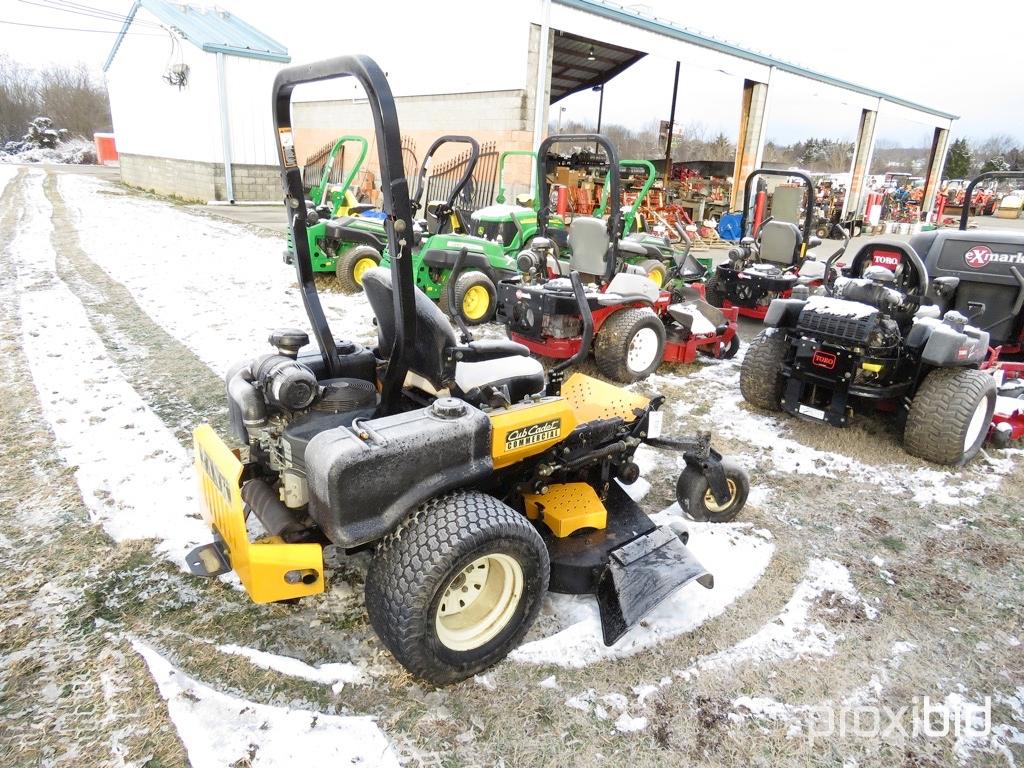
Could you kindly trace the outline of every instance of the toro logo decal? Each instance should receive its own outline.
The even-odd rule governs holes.
[[[511,430],[506,434],[505,445],[505,450],[510,451],[550,440],[559,437],[561,430],[561,419],[558,418]]]
[[[990,261],[992,257],[992,252],[989,247],[982,245],[978,245],[973,247],[964,254],[965,263],[970,267],[974,269],[980,269],[985,267]]]
[[[814,366],[829,370],[833,370],[836,366],[837,358],[835,354],[833,353],[820,350],[816,350],[813,354],[811,361]]]
[[[872,255],[872,265],[884,267],[894,272],[899,266],[901,262],[901,257],[899,253],[894,251],[880,250],[875,250]]]

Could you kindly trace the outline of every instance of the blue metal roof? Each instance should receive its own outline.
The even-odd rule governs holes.
[[[869,88],[811,70],[801,66],[776,59],[766,54],[752,51],[684,28],[659,18],[653,18],[617,4],[603,0],[552,0],[559,4],[680,40],[766,66],[773,67],[786,72],[870,97],[879,99],[938,117],[951,120],[959,119],[957,115],[937,110]]]
[[[290,59],[287,48],[227,11],[215,8],[207,8],[161,0],[135,0],[115,41],[103,67],[104,72],[109,68],[125,34],[132,23],[139,7],[145,8],[178,35],[204,51],[288,63]]]

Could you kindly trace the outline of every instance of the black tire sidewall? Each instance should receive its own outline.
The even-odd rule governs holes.
[[[743,469],[729,459],[722,459],[722,465],[728,479],[733,479],[736,485],[737,492],[731,504],[723,511],[713,512],[707,508],[704,498],[710,487],[702,471],[693,467],[687,467],[678,478],[676,491],[677,500],[685,516],[694,521],[719,523],[732,521],[742,511],[749,494],[749,481]]]
[[[666,341],[665,327],[660,318],[651,311],[632,309],[625,309],[615,313],[604,322],[595,345],[595,358],[599,368],[605,375],[623,383],[632,383],[645,379],[659,367],[663,360]],[[640,331],[647,328],[652,329],[658,338],[659,350],[651,364],[641,371],[634,371],[628,364],[628,351],[630,343]],[[620,330],[620,326],[629,329],[624,333]]]
[[[340,284],[345,291],[354,293],[363,290],[354,277],[354,268],[356,263],[363,258],[373,258],[379,267],[381,259],[381,254],[371,247],[366,245],[354,245],[345,250],[336,260],[335,271]]]

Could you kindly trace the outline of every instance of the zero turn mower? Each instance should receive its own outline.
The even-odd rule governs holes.
[[[387,245],[386,227],[380,216],[364,211],[358,214],[335,217],[320,221],[318,211],[307,212],[307,224],[314,267],[319,264],[322,271],[334,271],[343,290],[347,292],[357,292],[361,290],[362,275],[369,269],[380,264],[382,255]],[[479,154],[479,145],[473,138],[462,136],[442,136],[433,143],[425,155],[418,170],[412,199],[413,213],[417,213],[426,188],[427,172],[436,151],[445,143],[465,143],[470,145],[471,153],[462,176],[452,189],[447,200],[426,202],[424,218],[415,220],[417,235],[464,231],[465,227],[453,205],[472,176]],[[292,263],[290,254],[286,252],[285,263]]]
[[[644,217],[640,213],[640,209],[656,179],[656,172],[652,162],[645,160],[620,159],[620,167],[641,167],[647,172],[644,184],[631,205],[622,207],[621,239],[643,247],[644,253],[623,253],[623,260],[627,263],[642,268],[647,276],[660,289],[668,284],[670,273],[675,281],[682,284],[691,284],[703,280],[706,276],[706,269],[689,253],[692,240],[682,227],[678,229],[682,244],[674,247],[667,236],[658,235],[648,231]],[[609,183],[603,186],[600,204],[593,215],[599,218],[604,217],[609,197]]]
[[[1005,446],[1009,441],[1024,438],[1024,293],[1024,234],[1018,231],[1003,229],[967,230],[975,185],[987,179],[1023,178],[1024,172],[985,172],[972,180],[966,188],[958,230],[941,229],[919,234],[910,239],[911,246],[922,254],[931,279],[932,300],[944,309],[953,309],[971,318],[971,322],[990,334],[991,353],[984,367],[996,376],[999,392],[992,436],[994,444]]]
[[[194,573],[212,576],[234,570],[254,602],[290,600],[324,591],[326,571],[360,550],[371,553],[365,587],[367,615],[383,643],[412,674],[437,684],[461,680],[496,663],[520,642],[536,618],[546,591],[596,595],[605,642],[611,644],[674,591],[693,580],[709,588],[713,580],[687,548],[685,529],[655,525],[623,489],[640,476],[633,454],[643,442],[681,452],[686,462],[675,489],[683,509],[695,520],[729,520],[743,508],[749,487],[744,471],[712,449],[707,433],[685,439],[660,438],[663,397],[647,398],[577,373],[564,380],[567,361],[546,375],[524,346],[505,340],[458,340],[447,318],[414,284],[411,204],[402,171],[399,125],[387,79],[372,59],[356,56],[282,69],[274,81],[273,104],[286,198],[297,248],[296,270],[317,351],[302,353],[309,337],[299,330],[276,331],[269,339],[276,350],[232,367],[226,378],[233,435],[246,447],[236,454],[205,424],[195,431],[195,464],[215,542],[195,549],[187,558]],[[324,315],[308,258],[301,176],[295,160],[291,130],[291,94],[297,85],[349,76],[363,85],[374,120],[392,265],[368,270],[362,281],[377,323],[379,345],[373,350],[334,338]],[[594,329],[580,277],[570,276],[588,338]],[[252,541],[245,520],[251,513],[267,534]]]
[[[430,204],[427,212],[434,217],[448,217],[451,221],[451,227],[432,227],[425,223],[417,225],[413,237],[413,271],[416,285],[432,300],[438,301],[445,314],[453,317],[457,315],[468,325],[483,324],[493,319],[496,307],[496,284],[502,279],[516,274],[515,257],[509,254],[501,242],[466,234],[473,225],[464,226],[454,204],[462,188],[470,180],[479,152],[479,145],[473,138],[461,136],[444,136],[437,140],[428,152],[428,159],[444,143],[456,142],[467,143],[471,146],[471,155],[461,180],[445,204]],[[456,257],[465,251],[464,262],[468,267],[456,279],[453,293],[447,291]],[[385,247],[380,263],[383,268],[390,268],[390,253]],[[426,166],[425,162],[420,171],[420,180],[425,176]],[[424,186],[421,180],[417,188]]]
[[[539,355],[562,360],[590,353],[592,340],[595,360],[602,373],[615,381],[630,383],[648,377],[662,362],[691,363],[700,352],[716,357],[732,357],[739,348],[735,309],[717,309],[704,301],[700,285],[693,287],[677,284],[673,269],[667,277],[674,290],[659,290],[646,275],[643,267],[626,263],[627,257],[644,257],[647,252],[643,245],[620,237],[620,208],[614,205],[607,220],[584,216],[574,218],[569,227],[569,260],[561,259],[553,244],[545,238],[547,207],[542,205],[538,219],[539,235],[533,239],[533,248],[519,254],[517,265],[521,275],[498,284],[498,320],[505,324],[509,337]],[[614,146],[603,135],[554,135],[541,143],[540,156],[555,142],[586,142],[603,146],[610,168],[607,178],[611,199],[619,199],[618,160]],[[584,333],[584,323],[569,276],[575,271],[585,276],[588,283],[585,293],[594,328],[591,338]],[[547,200],[548,185],[542,168],[537,175],[542,200]],[[687,263],[679,250],[674,269],[683,269]]]
[[[354,217],[373,209],[371,204],[360,204],[351,190],[367,154],[368,143],[364,137],[352,135],[340,136],[334,143],[326,159],[319,180],[310,186],[309,195],[306,201],[309,246],[313,272],[336,272],[336,251],[326,239],[326,223],[336,217]],[[359,154],[340,185],[332,185],[329,179],[338,154],[349,142],[359,145]],[[293,264],[294,248],[291,231],[289,228],[284,259],[287,264]]]
[[[989,431],[996,402],[996,381],[982,369],[989,351],[989,333],[970,324],[970,318],[940,302],[935,304],[925,265],[911,245],[893,240],[874,239],[861,246],[840,277],[836,268],[841,251],[828,260],[823,294],[809,296],[806,288],[793,289],[793,297],[772,300],[765,319],[766,328],[750,344],[741,366],[740,385],[744,399],[765,410],[782,410],[799,417],[840,427],[847,427],[855,409],[894,413],[903,427],[903,444],[909,454],[940,464],[961,465],[976,455]]]
[[[717,307],[736,307],[742,316],[763,320],[772,299],[788,297],[795,285],[804,284],[812,287],[820,285],[823,275],[822,263],[815,260],[810,250],[822,242],[813,233],[814,188],[811,179],[801,172],[761,168],[752,172],[746,179],[741,224],[742,237],[738,246],[729,250],[727,264],[718,265],[715,273],[705,281],[705,294],[708,302]],[[768,218],[753,232],[754,223],[751,217],[754,181],[760,176],[779,176],[799,179],[804,187],[804,221],[802,229],[792,222]]]

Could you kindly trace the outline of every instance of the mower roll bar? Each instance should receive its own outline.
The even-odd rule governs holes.
[[[450,214],[457,198],[471,178],[478,160],[480,152],[479,143],[472,137],[461,135],[443,135],[434,141],[425,154],[417,174],[415,186],[410,201],[413,212],[417,212],[420,207],[420,199],[424,193],[424,186],[428,168],[435,152],[443,145],[449,143],[463,143],[469,145],[471,154],[462,176],[452,190],[444,205],[444,210],[439,211],[440,215]]]
[[[323,171],[320,182],[321,198],[316,205],[321,206],[326,203],[328,193],[327,189],[330,175],[336,155],[343,145],[350,142],[358,143],[360,147],[360,153],[357,159],[353,164],[349,173],[344,180],[342,188],[345,192],[351,187],[365,159],[368,149],[368,142],[364,137],[355,135],[343,135],[336,140],[331,150]]]
[[[627,159],[621,159],[619,162],[620,168],[627,167],[641,167],[647,171],[647,177],[640,191],[625,217],[623,223],[623,233],[630,233],[636,220],[637,213],[641,205],[646,198],[655,181],[656,173],[653,163],[647,160]],[[593,216],[603,217],[609,199],[607,183],[603,189],[600,203]]]
[[[547,395],[559,395],[564,371],[568,368],[586,359],[589,354],[594,335],[594,323],[592,314],[581,277],[577,271],[573,270],[570,275],[570,280],[581,318],[582,326],[582,336],[579,349],[570,357],[557,363],[549,372],[547,390]]]
[[[785,170],[760,168],[753,171],[746,179],[744,189],[744,199],[741,223],[741,233],[750,234],[747,227],[752,198],[753,182],[759,176],[778,176],[788,178],[798,177],[806,188],[806,200],[804,225],[802,234],[803,238],[803,246],[801,250],[801,257],[807,249],[812,228],[813,214],[813,182],[807,174],[799,171],[789,171]]]
[[[353,76],[364,88],[373,118],[378,154],[385,221],[394,290],[395,338],[383,379],[382,394],[377,416],[396,412],[416,335],[415,290],[412,267],[412,220],[408,186],[403,169],[399,124],[394,99],[385,75],[375,61],[365,55],[353,55],[285,68],[278,72],[273,83],[272,107],[286,207],[290,220],[296,257],[295,264],[304,306],[329,377],[338,377],[340,368],[336,346],[324,313],[314,281],[308,244],[302,176],[297,163],[292,132],[291,95],[297,85]]]
[[[1024,179],[1024,171],[988,171],[980,174],[970,181],[965,191],[964,200],[958,229],[962,231],[967,229],[970,208],[974,189],[979,182],[991,178],[999,179],[1008,178],[1020,178]]]
[[[610,187],[609,194],[611,199],[620,200],[619,158],[616,148],[604,134],[557,134],[545,138],[538,147],[536,164],[538,201],[541,201],[537,218],[537,234],[543,237],[547,237],[547,224],[550,211],[550,185],[547,181],[546,167],[548,152],[553,145],[561,143],[597,144],[605,150],[608,167],[605,187]],[[607,224],[612,255],[617,253],[621,212],[616,204],[610,212]],[[611,280],[614,275],[616,267],[616,258],[608,258],[605,278],[606,282]]]
[[[537,156],[535,152],[531,150],[506,150],[500,154],[498,168],[498,188],[495,203],[502,204],[506,202],[504,186],[504,168],[506,159],[510,156],[528,156],[535,161]],[[539,207],[539,200],[536,194],[533,194],[533,209],[536,211]],[[530,191],[535,193],[535,188]]]

